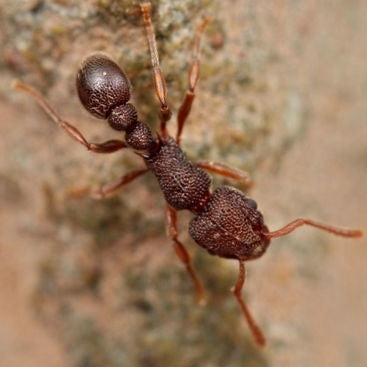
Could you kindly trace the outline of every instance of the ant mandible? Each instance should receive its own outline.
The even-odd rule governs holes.
[[[175,139],[168,134],[166,125],[171,116],[171,111],[167,103],[167,92],[165,80],[160,67],[155,35],[150,13],[151,6],[149,2],[140,3],[140,9],[144,22],[151,59],[155,92],[160,104],[160,130],[154,138],[150,127],[138,120],[136,108],[129,101],[131,92],[128,78],[118,65],[107,56],[100,53],[87,57],[80,67],[76,77],[76,85],[81,104],[95,117],[106,120],[113,129],[125,132],[125,140],[111,140],[101,143],[91,143],[72,125],[59,116],[42,95],[34,89],[18,81],[13,82],[14,88],[30,94],[50,117],[72,138],[92,152],[99,153],[110,153],[129,147],[145,161],[146,168],[135,170],[124,175],[115,183],[104,186],[97,190],[89,190],[89,194],[95,198],[104,198],[113,195],[123,186],[149,171],[155,175],[166,200],[166,222],[167,234],[171,240],[177,256],[185,266],[194,284],[199,304],[205,300],[203,287],[192,266],[188,252],[178,238],[176,210],[190,210],[195,216],[189,224],[189,233],[196,243],[207,250],[210,254],[229,259],[236,259],[239,263],[239,274],[233,290],[236,299],[256,341],[261,346],[265,346],[265,339],[262,332],[253,319],[241,295],[245,279],[245,261],[256,259],[263,255],[269,245],[271,239],[287,235],[302,225],[309,225],[342,237],[362,237],[362,231],[335,227],[304,218],[294,220],[279,230],[269,231],[263,220],[263,216],[257,209],[257,203],[235,188],[223,185],[211,192],[211,179],[205,170],[239,181],[250,182],[246,173],[216,162],[189,162],[180,145],[180,138],[195,96],[195,88],[199,79],[200,63],[200,43],[202,34],[209,20],[205,18],[196,31],[191,66],[189,72],[189,86],[177,116],[177,131]]]

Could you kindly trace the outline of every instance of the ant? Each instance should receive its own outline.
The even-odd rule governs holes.
[[[127,148],[131,149],[144,160],[146,168],[134,170],[122,176],[118,181],[95,190],[87,190],[90,196],[99,199],[114,195],[120,188],[146,173],[150,171],[155,175],[167,203],[165,208],[167,234],[179,259],[183,263],[193,282],[199,303],[204,303],[204,289],[191,264],[190,256],[182,243],[178,240],[177,218],[176,211],[181,210],[188,210],[195,215],[189,225],[189,233],[196,243],[210,253],[224,258],[237,260],[239,264],[239,273],[233,292],[256,342],[261,346],[265,346],[265,338],[261,330],[257,325],[241,295],[245,280],[245,261],[256,259],[263,255],[269,246],[271,238],[286,236],[300,226],[309,225],[336,235],[350,238],[362,236],[362,231],[335,227],[309,219],[302,218],[296,219],[278,230],[270,231],[266,225],[255,201],[233,187],[223,185],[212,191],[210,177],[204,170],[247,183],[251,181],[246,173],[215,162],[189,162],[180,146],[181,135],[195,97],[195,88],[199,79],[200,63],[200,48],[201,36],[210,19],[205,17],[195,33],[192,61],[189,72],[189,85],[177,116],[177,132],[175,138],[168,134],[167,125],[172,113],[167,103],[167,90],[165,80],[160,66],[154,30],[150,12],[151,6],[149,2],[142,2],[140,6],[150,52],[155,92],[160,105],[160,130],[154,137],[150,128],[138,119],[136,108],[129,102],[131,90],[129,79],[117,64],[106,55],[101,53],[96,53],[86,58],[81,65],[76,77],[76,85],[81,104],[94,116],[107,121],[112,129],[125,132],[125,140],[111,140],[101,143],[90,143],[74,126],[63,119],[57,113],[40,93],[31,87],[18,81],[13,82],[13,87],[31,95],[51,118],[57,124],[73,139],[94,153],[110,153]]]

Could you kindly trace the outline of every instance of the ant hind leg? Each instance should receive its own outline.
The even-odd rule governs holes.
[[[101,143],[92,143],[88,142],[78,129],[68,122],[63,119],[54,109],[42,95],[36,90],[28,85],[15,80],[12,84],[13,88],[21,91],[26,93],[35,99],[40,106],[54,122],[58,125],[73,139],[87,148],[87,150],[97,153],[111,153],[116,151],[128,147],[123,141],[119,140],[109,140],[105,142]]]
[[[195,97],[195,88],[199,79],[200,67],[200,51],[201,37],[206,27],[210,20],[209,16],[204,18],[204,19],[197,29],[195,36],[193,53],[191,65],[189,71],[189,87],[187,91],[184,99],[179,109],[177,119],[177,127],[176,140],[177,144],[180,144],[180,140],[184,125],[191,110],[192,105]]]
[[[167,100],[167,89],[165,80],[164,76],[160,67],[159,58],[155,35],[154,26],[151,19],[151,5],[148,1],[140,4],[140,8],[144,21],[144,23],[151,59],[154,85],[156,94],[160,104],[160,119],[161,121],[160,132],[163,137],[166,137],[168,133],[167,132],[166,125],[167,121],[171,118],[172,113],[168,105]]]

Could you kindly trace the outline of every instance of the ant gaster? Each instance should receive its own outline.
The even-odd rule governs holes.
[[[95,117],[106,120],[113,129],[125,132],[125,140],[111,140],[101,143],[89,143],[75,127],[60,117],[39,92],[16,80],[13,87],[32,95],[49,116],[75,140],[92,152],[101,153],[110,153],[126,148],[132,149],[144,160],[146,167],[124,175],[116,182],[96,190],[87,190],[92,197],[101,198],[113,195],[123,186],[149,171],[153,173],[158,181],[167,203],[166,208],[167,233],[171,240],[177,256],[185,266],[194,284],[198,301],[202,303],[204,299],[203,287],[192,267],[188,252],[178,238],[176,210],[190,210],[195,216],[189,224],[189,233],[196,243],[207,250],[211,254],[230,259],[236,259],[239,263],[239,273],[233,292],[245,318],[256,341],[261,346],[265,345],[265,338],[252,317],[241,295],[245,279],[245,261],[256,259],[264,254],[272,238],[284,236],[303,225],[309,225],[343,237],[359,237],[363,233],[359,230],[343,229],[302,218],[294,220],[282,228],[275,231],[269,231],[255,201],[233,187],[223,185],[211,192],[211,179],[205,170],[231,178],[235,180],[250,183],[247,173],[213,162],[189,162],[180,146],[180,137],[195,96],[195,87],[199,78],[200,63],[199,58],[201,36],[209,20],[205,18],[196,31],[192,61],[189,73],[189,86],[177,115],[177,133],[175,138],[168,135],[166,124],[171,116],[171,111],[167,103],[167,91],[164,77],[160,67],[154,31],[150,13],[150,2],[139,4],[145,27],[151,58],[155,91],[160,104],[160,131],[154,137],[150,128],[144,123],[138,120],[137,112],[133,104],[129,103],[131,88],[128,78],[118,65],[104,54],[93,54],[82,63],[76,78],[77,89],[81,103]]]

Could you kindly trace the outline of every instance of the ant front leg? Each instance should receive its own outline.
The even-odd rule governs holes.
[[[189,71],[189,87],[186,93],[184,100],[181,105],[178,112],[177,120],[178,126],[177,125],[176,141],[179,146],[180,144],[180,140],[184,125],[191,110],[192,105],[195,97],[195,88],[199,79],[200,65],[200,47],[201,37],[206,27],[210,20],[207,16],[197,29],[194,42],[194,46],[192,58],[192,62]]]
[[[185,266],[194,284],[196,293],[197,300],[200,305],[204,305],[205,303],[204,291],[203,287],[192,266],[189,254],[184,246],[178,239],[177,221],[177,217],[176,210],[171,207],[167,204],[165,214],[166,212],[166,223],[167,235],[172,239],[174,248],[177,255],[180,260]]]
[[[90,151],[97,153],[111,153],[127,147],[127,146],[123,141],[117,140],[109,140],[105,142],[101,143],[89,143],[80,132],[79,130],[69,123],[61,118],[61,117],[48,102],[38,91],[31,87],[18,81],[14,81],[12,85],[14,88],[22,91],[28,94],[33,97],[40,106],[48,115],[55,123],[65,130],[68,135],[76,141],[84,146]]]
[[[160,69],[159,56],[155,36],[154,27],[152,22],[150,13],[151,9],[151,5],[148,1],[140,4],[140,8],[144,21],[146,33],[151,59],[154,85],[156,94],[160,104],[160,118],[161,122],[160,131],[161,135],[165,138],[168,134],[166,126],[167,121],[171,118],[172,113],[168,105],[167,100],[167,89],[166,84],[161,68]]]
[[[239,260],[239,274],[235,285],[233,289],[233,292],[239,305],[244,316],[255,339],[257,343],[261,346],[265,346],[266,341],[261,330],[257,325],[253,318],[242,297],[242,290],[244,285],[246,272],[245,267],[244,261]]]
[[[70,195],[77,198],[88,196],[94,199],[101,199],[108,198],[117,194],[120,189],[127,184],[135,180],[135,179],[149,171],[148,167],[143,169],[138,169],[130,172],[122,176],[117,180],[110,184],[105,185],[98,189],[84,188],[78,188],[71,190]]]
[[[216,174],[222,175],[223,176],[234,180],[242,184],[247,188],[251,187],[253,183],[248,173],[237,169],[232,168],[224,164],[216,162],[208,161],[201,162],[197,162],[194,164],[198,167]]]

